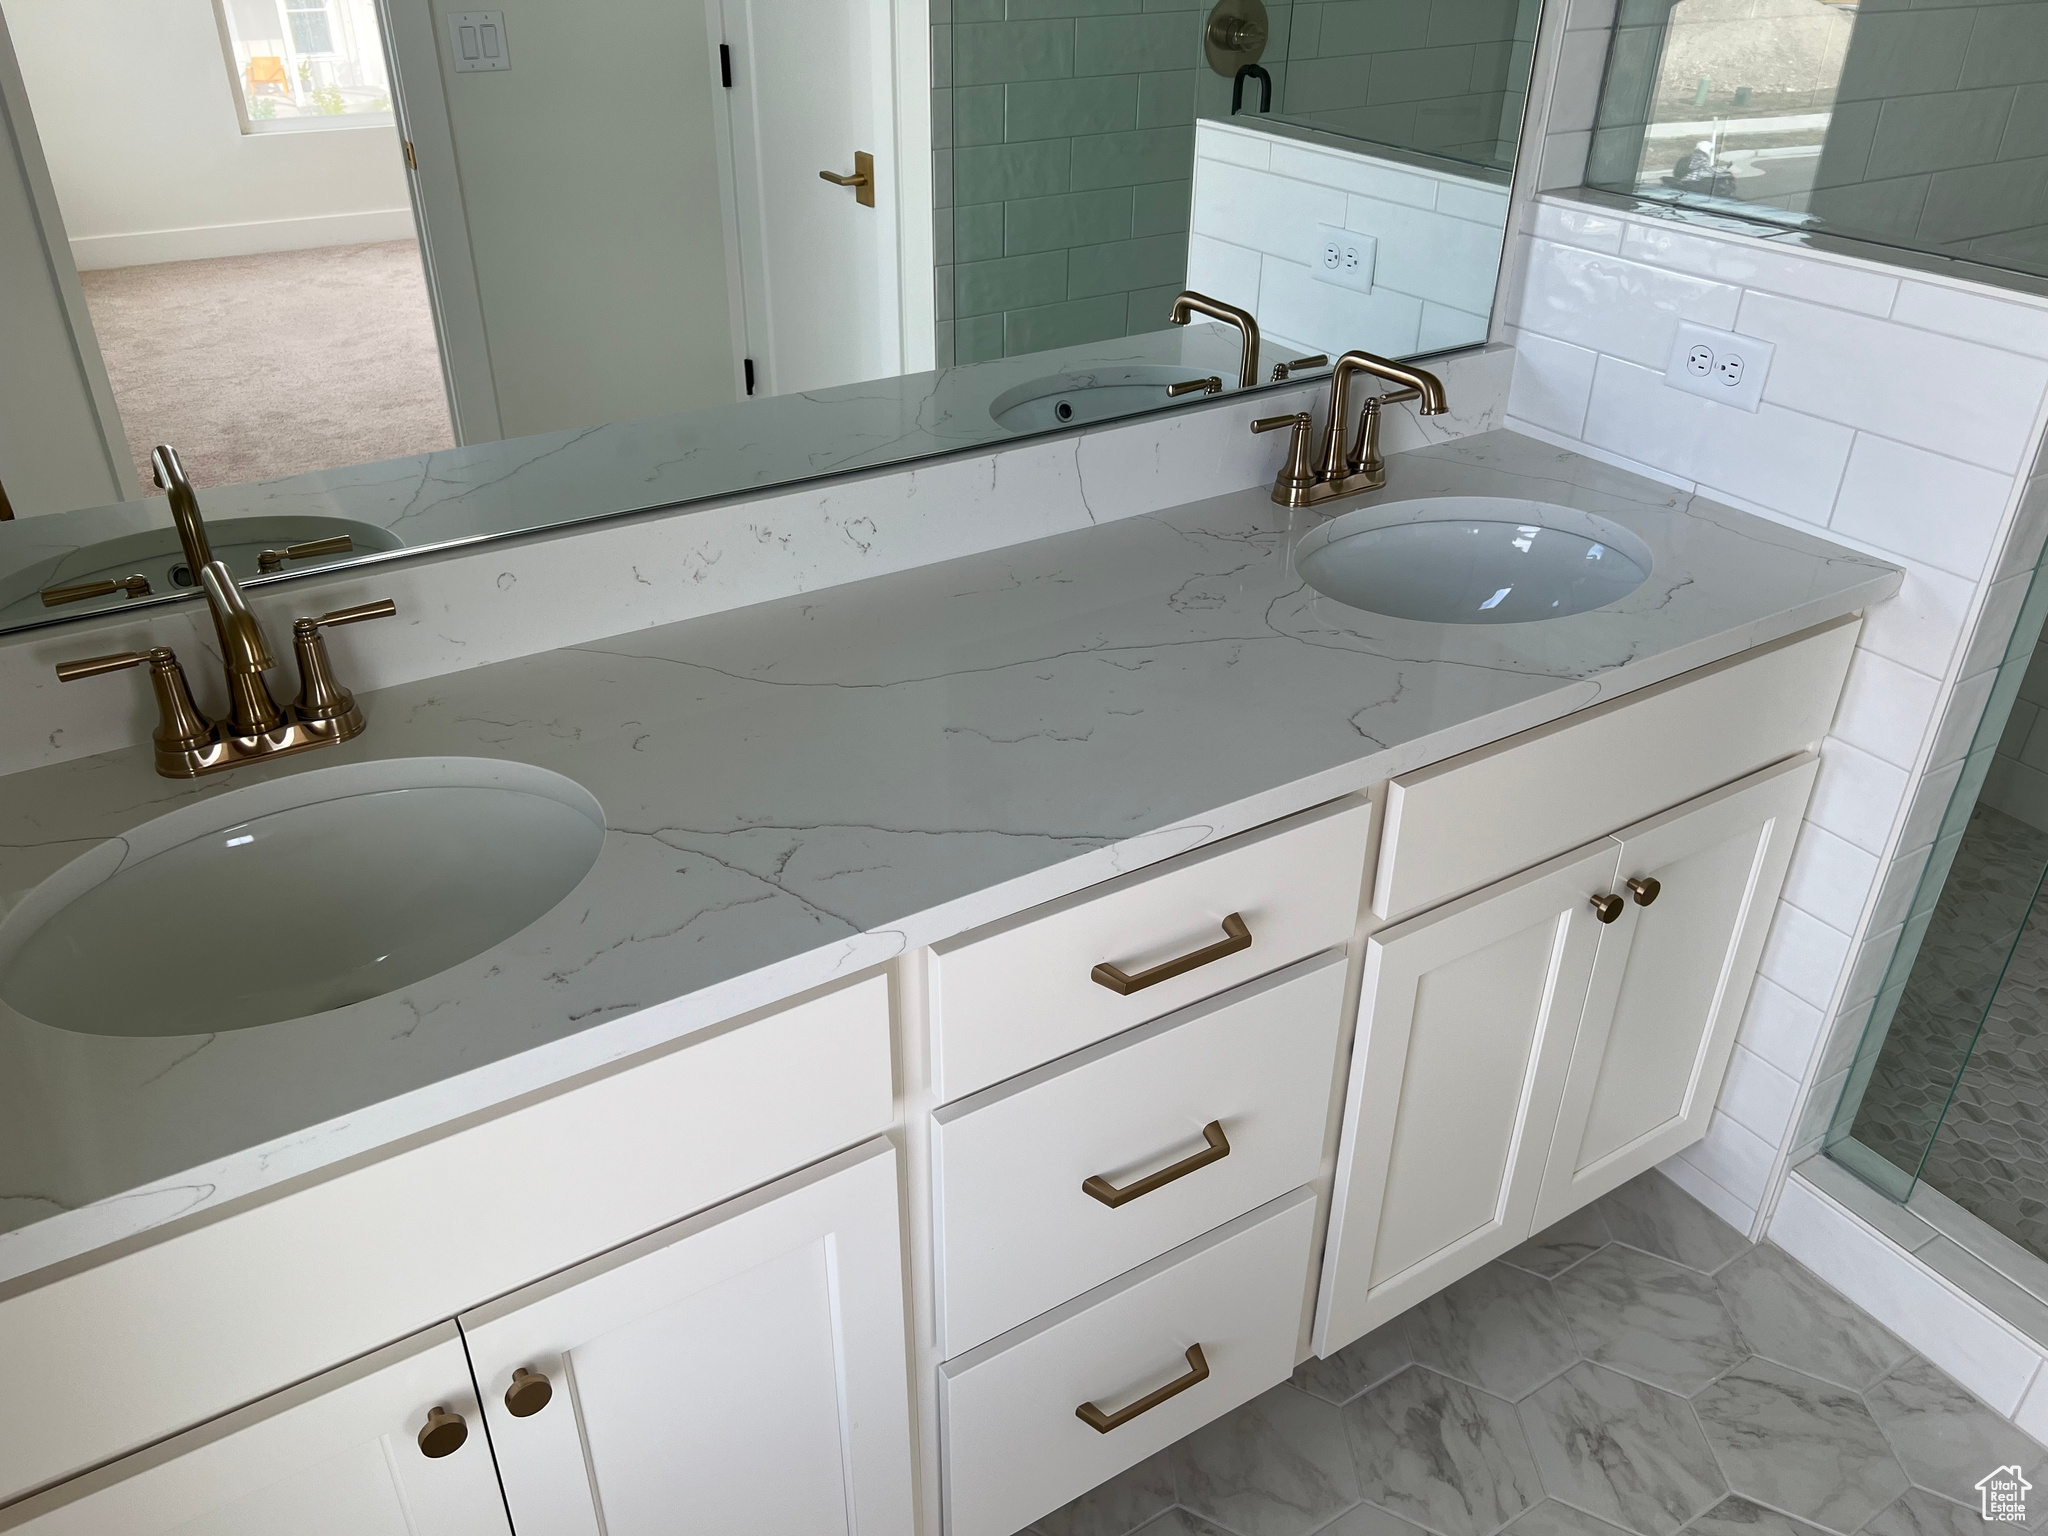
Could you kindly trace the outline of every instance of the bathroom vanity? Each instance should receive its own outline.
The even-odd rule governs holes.
[[[1897,571],[1806,535],[1500,431],[1391,460],[1400,497],[1525,497],[1622,531],[1650,574],[1616,602],[1543,622],[1436,624],[1335,603],[1296,573],[1322,522],[1251,491],[825,591],[362,695],[367,734],[320,757],[192,784],[153,779],[146,747],[12,775],[0,802],[0,971],[80,875],[66,866],[171,814],[206,835],[423,782],[506,791],[560,776],[596,806],[602,844],[571,893],[509,938],[385,995],[211,1035],[152,1031],[144,996],[123,1033],[59,1028],[0,1003],[0,1070],[16,1085],[1,1149],[8,1188],[62,1190],[61,1209],[0,1239],[0,1326],[11,1382],[0,1420],[1,1532],[267,1531],[313,1507],[349,1533],[913,1532],[1005,1536],[1372,1328],[1704,1134],[1865,609],[1897,589]]]

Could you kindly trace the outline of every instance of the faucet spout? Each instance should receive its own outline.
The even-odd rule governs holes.
[[[166,491],[174,524],[178,534],[187,565],[195,579],[212,558],[209,541],[194,491],[185,474],[175,447],[163,443],[153,449],[151,457],[154,484]]]
[[[1250,312],[1188,289],[1178,295],[1171,305],[1169,321],[1176,326],[1186,326],[1197,313],[1235,326],[1240,331],[1241,343],[1238,388],[1246,388],[1258,381],[1260,334],[1256,319]]]

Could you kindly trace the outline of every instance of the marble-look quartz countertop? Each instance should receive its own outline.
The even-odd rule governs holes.
[[[1382,618],[1320,597],[1294,574],[1292,548],[1321,518],[1246,492],[808,594],[381,690],[363,698],[370,729],[346,747],[195,783],[156,778],[145,747],[33,769],[0,780],[0,930],[29,889],[77,856],[170,809],[279,775],[380,758],[457,756],[521,760],[570,777],[597,797],[607,829],[597,864],[570,897],[528,929],[466,963],[389,995],[309,1018],[232,1032],[143,1040],[57,1031],[0,1008],[0,1281],[376,1148],[1036,904],[1877,602],[1897,590],[1898,571],[1822,540],[1505,431],[1393,457],[1388,498],[1483,494],[1559,502],[1617,521],[1641,538],[1655,560],[1650,580],[1612,607],[1538,624],[1444,626]]]

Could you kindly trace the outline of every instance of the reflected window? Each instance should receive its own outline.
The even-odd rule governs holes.
[[[228,60],[244,132],[300,131],[388,124],[394,121],[384,56],[373,0],[218,0]]]
[[[1794,229],[1825,231],[2037,274],[2048,274],[2048,0],[1931,5],[1896,0],[1621,0],[1586,179],[1603,190],[1706,209]]]

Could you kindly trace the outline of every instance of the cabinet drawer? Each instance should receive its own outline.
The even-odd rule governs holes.
[[[931,974],[934,1081],[941,1100],[956,1099],[1349,939],[1356,927],[1372,811],[1369,801],[1351,798],[1044,907],[935,948]],[[1096,967],[1108,964],[1141,981],[1143,972],[1219,943],[1229,915],[1241,917],[1251,943],[1159,982],[1122,993],[1096,979]]]
[[[1292,1371],[1310,1253],[1315,1198],[1307,1189],[1293,1192],[939,1369],[946,1529],[950,1536],[1006,1536],[1280,1381]],[[1198,1346],[1207,1377],[1105,1433],[1090,1426],[1076,1412],[1085,1403],[1112,1417],[1165,1386],[1194,1374],[1187,1352]]]
[[[1333,951],[1102,1043],[936,1112],[935,1131],[941,1338],[945,1354],[959,1353],[1315,1177],[1328,1118],[1346,970],[1345,955]],[[1197,1157],[1208,1160],[1170,1182],[1111,1206],[1103,1197]],[[1090,1179],[1107,1181],[1100,1196],[1083,1190]],[[1225,1152],[1204,1137],[1213,1122]]]
[[[1375,914],[1390,921],[1435,905],[1753,772],[1818,742],[1831,725],[1860,621],[1853,616],[1608,702],[1571,717],[1391,780],[1372,905]]]

